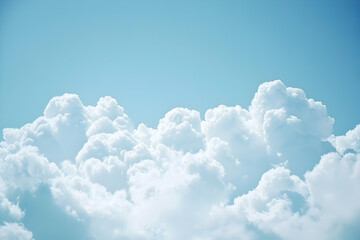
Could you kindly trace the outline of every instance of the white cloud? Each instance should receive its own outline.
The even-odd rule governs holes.
[[[312,171],[305,174],[305,178],[311,194],[310,203],[315,206],[320,206],[327,219],[327,220],[334,219],[342,219],[346,220],[356,216],[356,215],[360,209],[360,191],[357,190],[360,188],[360,155],[351,153],[341,156],[336,153],[330,153],[325,155],[321,158],[320,162]]]
[[[360,193],[359,126],[342,136],[331,136],[334,120],[327,115],[326,106],[307,97],[301,89],[287,88],[280,80],[261,84],[249,108],[221,106],[207,110],[203,119],[197,111],[183,108],[176,108],[167,113],[155,129],[141,124],[135,127],[120,105],[111,97],[100,98],[96,106],[84,106],[77,95],[67,94],[51,99],[42,116],[18,129],[4,129],[4,141],[0,143],[0,213],[4,215],[2,229],[11,229],[15,239],[22,239],[23,233],[31,240],[32,234],[20,223],[26,214],[17,197],[26,191],[34,192],[41,183],[50,186],[53,201],[71,217],[87,225],[89,234],[96,239],[238,239],[342,239],[344,226],[352,225],[360,215]],[[340,154],[323,152],[327,138]],[[19,223],[4,223],[9,218]],[[356,152],[344,154],[348,148]]]
[[[0,239],[7,240],[33,240],[33,234],[25,228],[24,227],[23,225],[15,223],[9,223],[5,222],[5,224],[1,226],[0,227]]]
[[[4,193],[3,192],[0,196],[0,210],[5,212],[5,214],[16,220],[20,220],[24,215],[24,212],[19,208],[18,204],[15,204],[9,201],[4,195]]]
[[[23,191],[26,190],[35,191],[37,187],[40,183],[46,183],[52,178],[61,175],[55,163],[49,163],[45,157],[41,155],[36,147],[32,146],[24,146],[14,152],[10,151],[5,154],[4,155],[0,164],[0,175],[2,179],[5,192],[12,192],[19,189]]]
[[[203,148],[204,144],[204,137],[201,131],[201,123],[200,116],[199,112],[193,110],[189,110],[184,108],[175,108],[167,113],[164,118],[159,121],[159,124],[157,129],[157,133],[154,137],[154,141],[157,141],[176,150],[194,153],[198,151]]]
[[[315,166],[313,170],[306,173],[304,182],[297,176],[291,175],[289,170],[283,167],[277,167],[264,173],[255,189],[235,199],[233,204],[213,208],[211,216],[216,223],[232,232],[237,230],[231,228],[251,224],[261,231],[267,234],[275,234],[283,239],[318,239],[322,240],[331,239],[342,239],[342,228],[351,222],[357,221],[360,213],[360,206],[359,202],[360,196],[360,155],[348,154],[343,157],[336,153],[329,153],[322,157],[320,163]],[[356,239],[356,235],[349,239]]]
[[[329,140],[339,153],[343,154],[347,150],[352,150],[359,153],[360,151],[360,124],[353,129],[354,130],[350,130],[343,136],[336,136],[332,135],[329,139]]]

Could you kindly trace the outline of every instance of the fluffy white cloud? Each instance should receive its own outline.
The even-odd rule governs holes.
[[[360,124],[353,129],[354,130],[350,130],[343,136],[336,136],[332,135],[329,139],[329,140],[339,153],[343,154],[347,150],[352,150],[358,153],[360,152]]]
[[[175,108],[167,113],[164,118],[160,120],[157,131],[157,133],[154,137],[157,141],[176,150],[193,153],[197,152],[202,149],[204,144],[203,135],[201,131],[201,123],[200,116],[199,112],[193,110],[189,110],[184,108]]]
[[[0,163],[0,175],[4,183],[4,187],[5,191],[10,192],[18,189],[22,190],[26,190],[35,191],[37,187],[40,183],[46,183],[52,178],[60,174],[57,167],[55,163],[49,163],[47,159],[44,156],[40,155],[37,148],[32,146],[24,146],[14,153],[10,152],[6,154]]]
[[[318,239],[322,240],[331,239],[343,239],[343,227],[353,222],[358,224],[360,209],[360,165],[360,155],[350,153],[342,157],[336,153],[330,153],[323,156],[314,169],[306,173],[303,181],[296,175],[291,175],[289,170],[282,166],[271,169],[264,173],[255,189],[235,199],[233,204],[213,208],[210,215],[214,224],[213,228],[219,225],[230,232],[237,232],[236,227],[251,224],[263,233],[276,235],[283,239]],[[346,236],[346,239],[357,239],[358,235]],[[261,239],[261,234],[257,233],[256,239]]]
[[[33,235],[31,232],[24,228],[24,226],[16,223],[9,223],[5,222],[5,224],[1,226],[0,227],[0,239],[7,240],[33,240]]]
[[[96,106],[84,106],[77,95],[67,94],[51,99],[42,116],[18,129],[4,129],[4,141],[0,143],[0,220],[4,222],[0,229],[5,239],[31,239],[33,234],[21,224],[27,210],[22,208],[21,196],[26,191],[34,193],[40,184],[50,187],[54,203],[73,219],[87,226],[89,235],[94,239],[262,239],[342,239],[346,228],[353,226],[360,216],[360,185],[359,126],[342,136],[332,136],[333,119],[327,115],[326,106],[307,97],[301,89],[286,87],[280,80],[261,84],[249,108],[221,106],[207,110],[203,119],[197,111],[183,108],[176,108],[167,113],[155,129],[142,124],[135,127],[120,105],[111,97],[100,98]],[[328,153],[323,146],[330,142],[339,153]],[[34,239],[42,240],[34,232]],[[344,155],[347,149],[355,151]]]

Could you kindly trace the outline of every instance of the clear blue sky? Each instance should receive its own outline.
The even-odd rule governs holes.
[[[179,105],[202,112],[219,104],[248,106],[259,83],[280,78],[287,86],[303,88],[307,95],[326,104],[330,115],[335,118],[335,133],[343,133],[360,123],[360,2],[356,0],[334,1],[330,0],[216,1],[18,1],[3,0],[0,4],[0,129],[7,127],[19,127],[41,115],[50,98],[67,92],[79,94],[84,104],[95,104],[99,97],[109,95],[115,97],[136,124],[143,122],[153,127],[168,110]]]

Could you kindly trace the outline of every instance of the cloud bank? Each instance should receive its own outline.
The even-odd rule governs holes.
[[[44,111],[44,115],[18,129],[3,129],[4,140],[0,144],[0,239],[60,239],[58,229],[64,226],[78,226],[72,230],[66,229],[69,238],[110,240],[115,239],[191,239],[195,240],[230,239],[317,239],[321,240],[356,239],[360,217],[360,124],[343,136],[334,136],[332,130],[334,119],[328,116],[326,108],[322,103],[308,98],[301,89],[287,87],[279,80],[261,84],[248,109],[237,106],[230,107],[222,105],[206,111],[203,118],[198,111],[182,108],[176,108],[168,112],[159,122],[157,128],[151,128],[143,124],[135,126],[119,104],[111,97],[100,98],[96,106],[84,106],[76,94],[66,94],[51,99]],[[41,194],[45,188],[50,194]],[[54,228],[46,227],[53,222]]]

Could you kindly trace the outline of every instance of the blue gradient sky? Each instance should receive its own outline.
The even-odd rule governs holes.
[[[0,2],[0,129],[7,127],[19,127],[41,115],[50,98],[67,92],[77,93],[85,104],[95,104],[99,96],[110,95],[117,99],[135,123],[143,122],[153,127],[168,110],[179,105],[203,112],[220,104],[248,106],[259,83],[280,78],[287,86],[300,87],[311,97],[324,103],[328,108],[329,115],[335,118],[335,133],[341,134],[354,127],[359,122],[360,84],[360,2],[355,0],[335,1],[326,0],[322,1],[305,0],[299,1],[162,1],[153,2],[145,1],[5,1]]]

